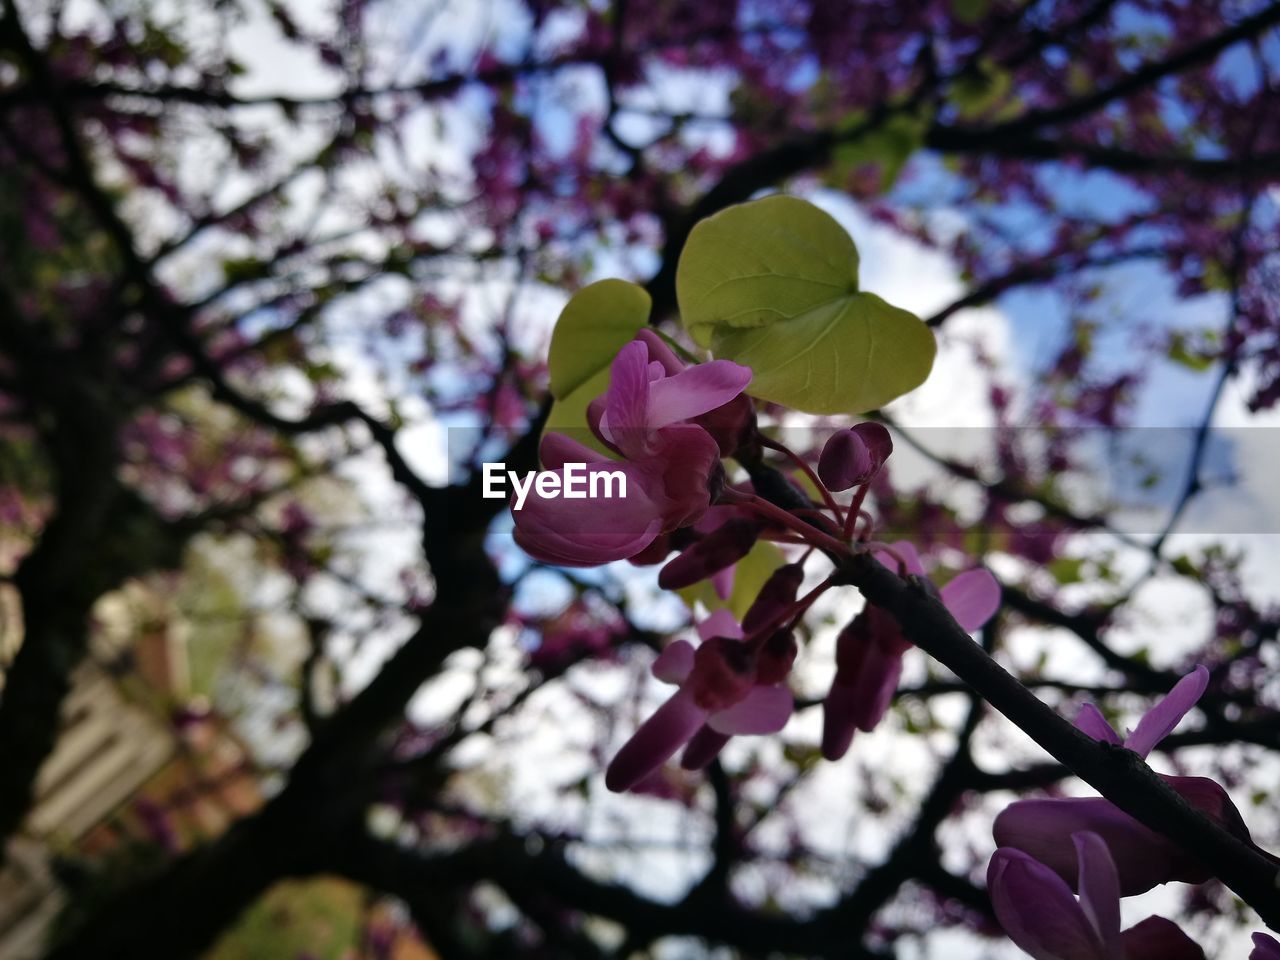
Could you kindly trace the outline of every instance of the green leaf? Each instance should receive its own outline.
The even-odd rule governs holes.
[[[730,597],[726,600],[720,599],[709,579],[676,591],[691,608],[700,600],[708,612],[727,607],[739,622],[756,598],[762,585],[774,571],[785,563],[785,558],[778,546],[766,541],[758,541],[751,550],[737,565]]]
[[[548,362],[551,393],[558,400],[565,399],[602,370],[607,370],[616,353],[647,324],[651,308],[651,299],[644,289],[635,284],[616,279],[605,279],[582,288],[567,303],[558,320],[551,339]]]
[[[694,226],[677,267],[677,295],[684,321],[694,339],[717,355],[750,366],[755,373],[748,392],[757,397],[818,414],[857,413],[878,407],[918,386],[928,375],[937,348],[932,333],[917,317],[857,288],[858,255],[852,240],[833,218],[805,200],[778,195],[729,208]]]
[[[805,200],[778,195],[730,207],[694,225],[677,265],[677,296],[684,323],[697,343],[710,347],[716,329],[758,327],[795,318],[816,307],[857,290],[858,253],[851,238],[835,220]]]
[[[1202,352],[1192,346],[1187,335],[1181,332],[1175,332],[1171,339],[1168,351],[1169,359],[1195,372],[1203,372],[1211,368],[1217,359]]]
[[[929,117],[922,112],[901,111],[840,143],[834,152],[833,163],[838,175],[869,164],[879,168],[879,189],[884,192],[892,187],[909,158],[923,145],[930,123]],[[865,122],[865,113],[858,111],[848,117],[842,126],[854,131]]]
[[[1085,562],[1083,558],[1073,557],[1059,557],[1050,562],[1047,567],[1049,572],[1059,584],[1064,585],[1078,583],[1084,579],[1083,570]]]
[[[965,119],[977,119],[991,112],[996,106],[1007,110],[1011,104],[1017,110],[1017,99],[1009,96],[1013,88],[1013,76],[1011,72],[1000,67],[992,60],[984,58],[978,65],[976,70],[961,75],[952,85],[950,92],[950,100],[955,105],[960,116]],[[1003,115],[997,113],[995,119],[1004,119]]]

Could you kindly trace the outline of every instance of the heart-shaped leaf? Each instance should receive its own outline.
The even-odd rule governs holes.
[[[607,369],[619,350],[647,324],[651,309],[651,298],[641,286],[621,280],[605,279],[584,287],[571,298],[562,311],[551,337],[548,361],[551,393],[558,400],[563,400],[603,369]]]
[[[814,205],[794,197],[775,196],[728,208],[694,227],[677,268],[677,294],[683,319],[695,341],[711,348],[713,354],[752,367],[754,375],[749,392],[756,397],[817,414],[858,413],[881,406],[922,384],[932,367],[936,346],[932,332],[918,318],[872,294],[857,291],[858,254],[852,240],[834,219]]]

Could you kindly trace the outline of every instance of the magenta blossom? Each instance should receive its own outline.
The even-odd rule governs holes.
[[[661,337],[645,328],[622,350],[629,351],[626,370],[618,377],[619,390],[612,391],[614,372],[611,368],[611,392],[594,399],[588,407],[587,421],[591,429],[606,445],[630,457],[626,447],[643,447],[646,432],[661,428],[672,414],[707,431],[717,443],[722,456],[731,456],[755,428],[755,410],[749,398],[742,392],[751,379],[750,368],[725,360],[716,360],[691,367],[681,361]],[[626,409],[618,410],[618,401],[625,401]]]
[[[703,643],[697,648],[683,639],[672,642],[652,665],[652,674],[663,682],[679,686],[675,693],[651,716],[621,748],[606,770],[606,786],[612,791],[624,791],[642,782],[686,744],[697,757],[711,751],[702,764],[685,763],[686,767],[706,765],[732,735],[762,735],[776,732],[784,727],[795,705],[790,691],[773,670],[761,669],[768,657],[758,656],[742,639],[741,629],[728,611],[719,610],[697,626]]]
[[[847,751],[857,730],[870,732],[882,719],[897,688],[901,674],[903,655],[911,646],[894,618],[881,608],[869,603],[841,632],[836,641],[836,674],[830,691],[824,702],[823,756],[830,760],[840,759]],[[994,577],[987,570],[975,569],[958,575],[939,591],[940,599],[964,629],[972,631],[982,626],[998,609],[1000,592]],[[923,566],[913,544],[901,542],[891,546],[893,553],[877,553],[877,558],[887,565],[897,567],[900,560],[907,573],[923,577]]]
[[[993,854],[988,870],[988,885],[994,913],[1012,941],[1036,960],[1205,960],[1202,949],[1169,920],[1155,915],[1122,932],[1120,924],[1120,884],[1114,859],[1102,837],[1092,832],[1075,832],[1070,838],[1079,865],[1077,883],[1079,901],[1058,873],[1021,850],[1002,847]]]
[[[664,428],[691,420],[723,406],[739,396],[751,380],[751,370],[732,361],[718,360],[673,370],[670,365],[679,363],[657,336],[646,330],[621,349],[612,363],[610,385],[601,405],[597,399],[589,416],[602,438],[629,459],[641,460],[659,452],[659,435]]]
[[[600,435],[627,459],[615,462],[563,434],[551,433],[542,439],[541,458],[545,469],[560,476],[562,486],[565,463],[586,463],[586,490],[591,490],[591,476],[621,473],[626,496],[604,496],[605,489],[620,490],[620,484],[599,484],[600,495],[573,499],[561,496],[543,496],[533,487],[522,510],[513,510],[516,542],[535,559],[564,566],[593,566],[638,555],[663,534],[696,522],[707,511],[721,474],[720,449],[715,439],[702,427],[685,421],[735,400],[750,379],[750,369],[725,361],[713,361],[670,375],[662,362],[649,360],[652,334],[640,337],[623,347],[612,364],[610,387],[594,404]]]
[[[1118,862],[1121,894],[1130,897],[1172,880],[1199,884],[1211,878],[1211,873],[1168,838],[1152,830],[1102,797],[1029,799],[1013,802],[997,816],[992,829],[998,845],[1025,851],[1071,884],[1077,872],[1076,852],[1063,838],[1074,832],[1087,831],[1101,835]],[[1202,696],[1210,678],[1204,666],[1198,666],[1143,716],[1134,730],[1123,740],[1091,703],[1083,706],[1076,725],[1095,739],[1130,749],[1145,757],[1170,732]],[[1248,828],[1224,789],[1209,778],[1162,775],[1163,779],[1190,804],[1252,846]]]

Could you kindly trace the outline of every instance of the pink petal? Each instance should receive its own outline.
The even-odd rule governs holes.
[[[736,564],[724,568],[712,576],[711,582],[717,596],[722,600],[728,600],[732,593],[736,571]]]
[[[702,770],[715,759],[723,748],[731,739],[729,735],[719,733],[708,726],[703,726],[689,742],[681,758],[680,765],[687,770]]]
[[[650,386],[647,419],[647,427],[655,429],[707,413],[729,402],[739,395],[751,380],[751,369],[727,360],[714,360],[687,369],[680,373],[656,382]]]
[[[1133,896],[1172,880],[1197,883],[1208,879],[1209,874],[1187,857],[1179,847],[1100,797],[1082,798],[1034,799],[1016,801],[1004,809],[994,820],[993,833],[998,846],[1019,849],[1054,871],[1068,884],[1076,884],[1078,877],[1077,853],[1069,838],[1076,832],[1091,832],[1100,835],[1117,867],[1121,896]]]
[[[899,541],[888,545],[905,561],[907,575],[925,576],[925,572],[918,552],[914,545],[908,541]],[[886,551],[878,551],[873,555],[883,564],[896,573],[900,573],[900,564],[897,556]]]
[[[991,573],[984,569],[975,569],[958,574],[939,591],[940,599],[962,627],[968,631],[976,630],[988,621],[999,607],[1001,595],[999,584]]]
[[[669,684],[682,684],[693,669],[695,650],[692,644],[684,640],[675,640],[662,651],[651,666],[651,673],[656,679]]]
[[[743,632],[732,612],[727,609],[721,608],[713,612],[695,627],[699,636],[704,642],[714,637],[725,637],[741,640],[743,636]]]
[[[1076,717],[1075,726],[1095,740],[1121,746],[1122,740],[1095,705],[1091,703],[1084,703]]]
[[[768,624],[777,622],[794,604],[804,578],[804,571],[802,563],[791,563],[780,567],[772,573],[760,589],[755,599],[743,616],[743,631],[752,632]]]
[[[1037,960],[1121,960],[1104,954],[1102,943],[1067,885],[1055,872],[1022,851],[1001,847],[993,855],[988,868],[988,886],[993,909],[999,922],[1014,943]]]
[[[821,753],[824,758],[831,761],[839,760],[846,754],[858,728],[861,714],[857,687],[833,685],[823,703],[823,730],[821,744]]]
[[[730,519],[702,538],[696,541],[665,565],[658,577],[658,585],[664,589],[680,589],[709,578],[726,569],[731,571],[733,566],[750,552],[758,537],[760,528],[756,520],[740,517]]]
[[[614,464],[615,462],[565,434],[551,431],[543,436],[540,446],[540,460],[545,470],[559,470],[568,462],[592,464]]]
[[[646,475],[634,465],[623,463],[588,466],[588,474],[600,470],[621,470],[627,479],[625,497],[572,499],[561,497],[540,497],[532,487],[521,510],[512,510],[515,540],[529,555],[541,561],[564,566],[592,566],[627,558],[639,552],[655,540],[663,529],[658,507],[645,491]]]
[[[605,408],[600,420],[600,430],[605,437],[628,456],[642,456],[645,452],[646,441],[649,432],[647,422],[651,386],[647,375],[648,359],[646,346],[641,342],[632,340],[620,350],[611,365],[610,384],[606,395]]]
[[[1198,665],[1191,673],[1183,677],[1162,700],[1145,713],[1135,729],[1125,740],[1125,746],[1146,757],[1157,744],[1174,729],[1184,716],[1198,701],[1205,691],[1209,681],[1209,671],[1202,665]]]
[[[1072,837],[1076,851],[1079,870],[1077,887],[1080,895],[1080,906],[1097,933],[1107,956],[1123,960],[1123,953],[1120,946],[1120,901],[1117,869],[1105,843],[1096,833],[1077,832]]]
[[[1121,936],[1124,960],[1205,960],[1204,951],[1172,921],[1160,916],[1151,916],[1123,932]],[[1259,957],[1255,949],[1249,960],[1280,960],[1280,949],[1272,956],[1263,955]],[[1255,944],[1259,935],[1254,934]]]
[[[764,735],[778,732],[785,726],[794,708],[794,699],[789,689],[784,685],[756,686],[742,700],[730,707],[712,714],[707,723],[716,732],[731,735]]]
[[[660,363],[667,376],[672,376],[686,369],[686,364],[680,360],[663,338],[655,332],[649,329],[643,329],[637,333],[635,339],[641,341],[647,346],[649,361]]]
[[[899,646],[896,623],[880,608],[869,605],[837,636],[836,647],[837,672],[830,693],[824,705],[823,755],[829,759],[839,759],[847,750],[855,729],[870,732],[878,725],[891,703],[901,675],[904,647]]]
[[[681,688],[674,693],[636,732],[619,751],[607,768],[605,781],[608,789],[620,793],[639,783],[656,770],[690,740],[706,720],[706,711],[698,708],[688,690]]]
[[[657,499],[661,498],[661,510],[666,530],[697,523],[710,507],[710,487],[712,476],[721,470],[719,448],[709,434],[701,428],[690,424],[679,424],[663,428],[647,440],[646,459],[637,465],[645,474],[644,482]]]

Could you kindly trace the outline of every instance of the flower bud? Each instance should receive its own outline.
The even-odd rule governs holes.
[[[793,563],[782,566],[775,570],[762,586],[757,596],[743,618],[742,627],[745,633],[750,633],[777,620],[780,615],[795,602],[796,596],[804,578],[804,572],[801,564]]]
[[[758,536],[758,524],[752,519],[736,517],[726,521],[665,565],[658,576],[658,585],[664,589],[679,589],[696,583],[737,562],[750,551]]]
[[[864,422],[833,434],[825,445],[819,459],[818,474],[823,483],[832,491],[843,491],[868,482],[879,470],[892,452],[892,441],[886,427],[874,422]]]
[[[757,655],[756,683],[760,685],[769,685],[783,682],[789,675],[797,655],[797,645],[791,630],[778,630],[771,635]]]

